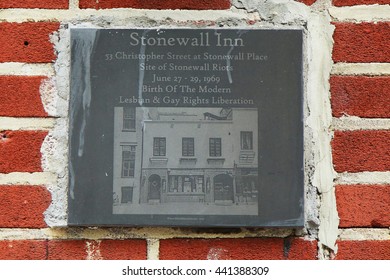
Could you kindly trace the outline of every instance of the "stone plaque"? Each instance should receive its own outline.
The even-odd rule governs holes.
[[[71,29],[71,59],[69,145],[69,194],[68,221],[70,225],[98,226],[147,226],[238,227],[299,227],[304,225],[303,105],[302,58],[303,30],[211,29]]]

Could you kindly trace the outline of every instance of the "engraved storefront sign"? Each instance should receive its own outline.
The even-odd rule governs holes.
[[[303,127],[302,50],[303,34],[300,30],[216,29],[71,29],[71,74],[69,140],[69,172],[68,221],[70,225],[135,226],[261,227],[299,227],[304,225]]]

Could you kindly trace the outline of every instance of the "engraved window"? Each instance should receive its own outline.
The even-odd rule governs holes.
[[[241,150],[253,150],[253,132],[251,131],[241,131]]]
[[[136,128],[136,121],[135,117],[136,109],[135,107],[124,107],[123,110],[123,130],[129,130],[134,131]]]
[[[194,156],[194,138],[182,138],[182,156]]]
[[[173,193],[205,193],[204,177],[199,175],[170,175],[168,179],[168,192]]]
[[[164,137],[155,137],[153,143],[153,156],[165,156],[166,154],[166,138]]]
[[[133,187],[122,187],[121,190],[121,203],[132,203],[133,199]]]
[[[209,138],[209,156],[212,157],[218,157],[222,156],[221,149],[221,138]]]
[[[122,146],[122,170],[121,177],[134,177],[135,161],[135,156],[136,146],[128,145],[124,146]]]

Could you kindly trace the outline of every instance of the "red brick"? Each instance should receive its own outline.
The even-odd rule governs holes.
[[[273,260],[294,259],[316,259],[317,253],[317,243],[297,238],[288,238],[284,239],[280,238],[256,238],[250,239],[172,239],[160,241],[160,259],[173,260],[200,260],[209,259],[232,260],[254,260],[269,259]]]
[[[338,213],[340,218],[340,227],[390,227],[390,185],[340,185],[336,187],[336,197]]]
[[[0,116],[23,117],[43,117],[48,115],[44,110],[41,99],[39,89],[41,84],[45,77],[37,76],[32,77],[20,76],[0,76],[0,94],[2,101],[0,105]]]
[[[345,6],[364,5],[383,4],[383,5],[388,4],[390,4],[390,0],[334,0],[332,1],[334,6],[339,6],[337,7]]]
[[[285,258],[291,260],[312,260],[317,259],[317,242],[315,241],[308,241],[301,238],[297,238],[287,239],[288,238],[284,239],[284,248]],[[289,244],[290,242],[290,251],[286,250],[287,244]],[[288,252],[288,255],[285,254]]]
[[[42,260],[46,259],[46,241],[40,240],[18,240],[12,241],[4,240],[0,242],[0,259],[5,260]]]
[[[47,226],[44,220],[44,212],[49,206],[51,202],[51,196],[49,192],[46,188],[38,186],[0,186],[0,227],[7,228],[19,227],[20,228],[42,228]]]
[[[52,240],[48,242],[48,260],[83,260],[87,258],[87,252],[86,241],[82,240]]]
[[[92,0],[79,0],[79,7],[83,9],[89,8],[98,9],[123,8],[151,9],[184,9],[205,10],[209,9],[211,10],[226,9],[230,9],[230,0],[168,0],[164,1],[158,0],[102,0],[98,1]]]
[[[316,2],[318,0],[297,0],[297,1],[305,4],[309,6],[310,6]]]
[[[5,0],[1,2],[0,3],[0,8],[36,8],[55,9],[67,9],[69,6],[69,0]]]
[[[334,168],[338,172],[346,172],[381,171],[390,171],[390,130],[373,130],[371,131],[336,131],[332,143]]]
[[[390,22],[381,22],[379,23],[362,23],[358,24],[350,23],[335,23],[336,28],[333,37],[334,41],[333,58],[334,62],[354,62],[358,63],[373,62],[390,62]]]
[[[42,171],[41,162],[41,154],[40,150],[42,143],[48,132],[44,131],[0,131],[0,153],[1,157],[0,164],[0,173],[23,172],[38,172]]]
[[[390,260],[390,240],[374,240],[354,241],[344,240],[337,242],[338,246],[338,252],[335,259],[344,260]]]
[[[332,99],[331,97],[333,116],[340,117],[344,115],[355,116],[370,118],[390,117],[390,77],[376,77],[354,76],[333,76],[330,80]]]
[[[59,29],[59,23],[49,22],[41,22],[35,23],[31,22],[23,23],[10,23],[4,22],[0,24],[0,62],[14,62],[45,63],[53,61],[55,57],[53,46],[48,35]]]
[[[95,259],[118,260],[145,260],[147,253],[147,245],[145,240],[89,240],[55,240],[49,241],[48,250],[48,258],[54,260],[72,260]]]
[[[147,256],[147,247],[146,240],[103,240],[100,244],[100,250],[102,258],[108,260],[145,260]]]

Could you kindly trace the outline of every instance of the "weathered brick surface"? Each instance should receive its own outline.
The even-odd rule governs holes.
[[[55,260],[83,260],[87,258],[86,246],[86,242],[83,240],[53,240],[48,243],[48,259]]]
[[[0,240],[0,259],[5,260],[42,260],[46,259],[46,241],[42,240],[16,240],[12,241],[4,240]]]
[[[390,185],[340,185],[336,187],[336,199],[338,212],[340,220],[340,227],[390,227]]]
[[[2,131],[0,134],[0,153],[1,157],[0,164],[0,173],[23,172],[37,172],[42,171],[41,162],[41,154],[40,150],[42,143],[48,132],[46,131]]]
[[[364,5],[368,5],[381,4],[385,5],[386,4],[390,4],[390,0],[333,0],[332,2],[334,6],[339,6],[337,7],[345,6]]]
[[[102,0],[98,1],[92,0],[80,0],[79,7],[83,9],[90,8],[99,9],[122,8],[152,9],[186,9],[201,10],[212,9],[210,10],[219,9],[230,9],[230,0],[208,0],[210,1],[202,0],[168,0],[164,1],[156,0]]]
[[[30,77],[24,76],[0,76],[0,94],[1,98],[0,109],[0,116],[19,117],[43,117],[48,115],[44,110],[41,99],[39,89],[41,84],[45,77],[37,76]]]
[[[2,0],[0,3],[0,8],[36,8],[55,9],[67,9],[69,6],[69,0]]]
[[[332,142],[333,158],[334,167],[337,172],[346,172],[381,171],[390,171],[390,130],[373,130],[371,131],[336,131]]]
[[[368,118],[383,118],[390,117],[390,77],[385,76],[381,77],[351,76],[333,76],[330,80],[332,98],[331,99],[333,116],[340,117],[344,115],[351,116],[356,116]]]
[[[373,240],[355,241],[346,240],[337,242],[338,248],[338,252],[335,259],[344,260],[390,260],[390,240]]]
[[[24,240],[20,241],[0,241],[0,259],[25,259],[38,260],[42,259],[59,260],[80,260],[93,259],[116,260],[145,260],[147,252],[146,244],[146,240],[97,240],[93,241],[81,240],[51,240],[47,241],[43,240]]]
[[[305,4],[309,6],[310,6],[316,2],[318,0],[295,0],[297,1]]]
[[[274,238],[255,238],[251,239],[172,239],[160,241],[160,259],[172,260],[176,259],[185,260],[198,260],[209,259],[232,260],[255,260],[268,259],[272,260],[295,259],[316,259],[317,253],[317,243],[297,238],[288,239]]]
[[[147,251],[147,247],[146,240],[104,240],[98,241],[76,240],[55,240],[49,241],[48,250],[48,258],[54,260],[73,260],[94,259],[117,260],[142,260],[146,259]]]
[[[53,46],[49,37],[53,32],[59,29],[59,23],[49,22],[42,22],[12,23],[4,22],[0,24],[0,62],[18,62],[41,63],[45,63],[53,61],[56,57],[54,53]]]
[[[390,62],[390,22],[380,22],[378,23],[361,23],[357,24],[351,23],[335,23],[336,28],[333,37],[334,41],[333,58],[334,62],[353,62],[357,63],[372,62]]]
[[[44,213],[51,203],[51,196],[49,192],[46,188],[39,186],[0,186],[0,227],[7,228],[19,227],[20,228],[42,228],[47,226],[44,220]]]
[[[101,254],[104,259],[111,260],[142,260],[146,259],[147,255],[147,245],[146,240],[103,240],[100,244],[100,248]]]

